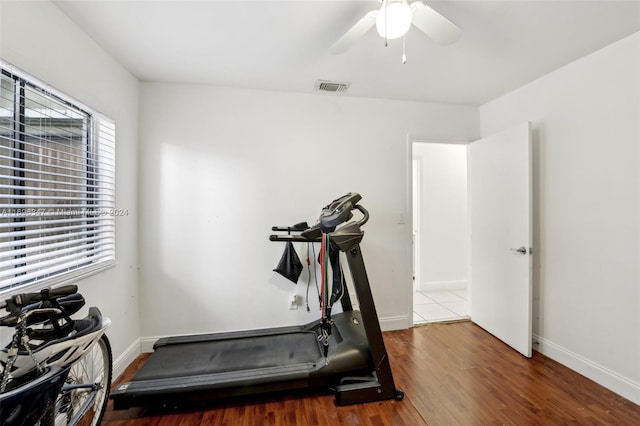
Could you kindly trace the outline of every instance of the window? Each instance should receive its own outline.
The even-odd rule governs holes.
[[[114,164],[115,123],[58,93],[11,67],[1,64],[0,101],[0,291],[17,289],[17,287],[50,285],[82,275],[113,264],[115,260],[115,233]]]

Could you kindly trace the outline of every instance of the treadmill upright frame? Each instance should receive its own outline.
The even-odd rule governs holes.
[[[359,304],[364,328],[369,345],[374,368],[372,377],[367,380],[341,385],[336,388],[336,403],[340,406],[381,400],[394,399],[401,400],[404,396],[403,392],[396,389],[385,344],[383,338],[361,251],[360,245],[356,244],[346,251],[347,258]]]

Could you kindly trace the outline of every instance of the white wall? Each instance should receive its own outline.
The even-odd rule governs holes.
[[[336,197],[350,191],[359,192],[372,217],[366,226],[363,253],[381,321],[386,328],[402,328],[410,325],[408,258],[406,224],[398,224],[400,214],[409,219],[407,192],[408,162],[407,140],[410,133],[470,139],[478,133],[476,108],[418,103],[198,86],[145,83],[141,84],[141,144],[140,171],[142,191],[140,195],[140,239],[142,336],[150,338],[166,335],[268,327],[307,322],[318,318],[318,310],[287,310],[289,294],[305,295],[306,287],[301,283],[296,286],[272,272],[285,246],[267,241],[272,225],[290,225],[304,220],[314,223],[322,207]]]
[[[467,145],[432,143],[413,143],[413,158],[420,160],[420,233],[420,290],[430,290],[467,288],[469,253],[468,212],[467,205],[467,164],[466,159]]]
[[[539,350],[640,404],[640,64],[640,32],[539,79],[480,108],[482,136],[486,136],[525,121],[533,122],[534,176],[534,265],[534,332],[537,336]]]
[[[77,27],[50,2],[11,2],[1,1],[0,6],[0,57],[62,92],[103,113],[116,121],[117,130],[116,141],[116,207],[129,210],[129,216],[116,218],[116,246],[117,266],[77,283],[89,306],[99,306],[104,315],[112,318],[112,325],[107,333],[111,341],[117,374],[137,353],[139,338],[137,240],[137,179],[138,145],[137,140],[138,82]]]

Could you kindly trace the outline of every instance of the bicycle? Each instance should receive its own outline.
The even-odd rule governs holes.
[[[0,309],[5,309],[10,313],[0,319],[0,326],[14,328],[14,333],[11,342],[0,351],[0,421],[3,426],[19,426],[35,424],[46,425],[56,425],[99,424],[105,412],[112,378],[112,356],[111,347],[105,332],[111,321],[103,316],[97,307],[90,307],[86,317],[76,320],[71,318],[85,303],[83,296],[77,292],[77,285],[46,289],[36,293],[27,293],[16,295],[0,303]]]

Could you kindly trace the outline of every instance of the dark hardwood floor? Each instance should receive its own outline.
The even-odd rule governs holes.
[[[177,412],[138,408],[124,411],[113,411],[111,401],[103,423],[108,426],[123,425],[305,425],[508,425],[640,425],[640,407],[538,353],[528,360],[470,322],[426,325],[408,330],[385,332],[384,336],[397,387],[405,391],[406,397],[402,402],[390,401],[343,407],[335,407],[333,396],[324,394],[286,394],[239,401],[219,401],[203,407]],[[121,377],[119,381],[126,381],[146,361],[147,355],[141,355]]]

